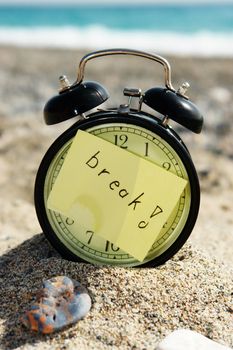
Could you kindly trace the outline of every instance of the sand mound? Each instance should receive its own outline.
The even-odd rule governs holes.
[[[85,349],[154,349],[160,340],[171,331],[180,328],[186,328],[194,330],[212,339],[229,346],[233,345],[232,330],[230,326],[232,314],[232,309],[230,305],[232,273],[215,261],[206,258],[204,254],[187,245],[171,260],[159,268],[145,269],[127,269],[123,268],[94,266],[89,264],[69,262],[60,258],[58,254],[51,247],[43,235],[36,235],[1,257],[1,310],[0,315],[3,320],[2,325],[2,349],[31,348],[30,343],[34,348],[49,349],[72,349],[76,348]],[[59,333],[49,336],[41,336],[24,329],[20,322],[19,318],[33,299],[37,289],[41,287],[42,281],[57,275],[64,274],[79,281],[89,290],[93,303],[93,307],[85,319]]]

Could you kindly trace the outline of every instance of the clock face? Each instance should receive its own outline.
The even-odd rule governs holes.
[[[189,214],[191,204],[190,183],[186,169],[181,159],[173,148],[166,141],[156,134],[149,130],[139,126],[121,123],[106,123],[94,126],[86,130],[94,135],[110,142],[127,151],[131,152],[152,162],[172,173],[187,180],[188,183],[177,204],[152,246],[143,263],[149,262],[164,253],[177,239],[183,230]],[[143,264],[137,260],[110,242],[98,236],[91,226],[85,231],[79,223],[79,218],[75,221],[47,208],[46,204],[49,194],[63,164],[70,146],[72,142],[72,138],[61,147],[55,155],[46,173],[44,185],[44,200],[47,218],[52,229],[59,240],[66,248],[76,256],[91,263],[108,264],[126,266],[135,266]],[[156,187],[156,181],[150,185]]]

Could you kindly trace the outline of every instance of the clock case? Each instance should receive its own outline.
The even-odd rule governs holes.
[[[45,178],[49,167],[53,159],[61,147],[75,135],[78,129],[85,130],[97,125],[102,125],[106,123],[116,123],[133,124],[148,129],[160,136],[171,145],[180,157],[186,168],[189,178],[191,189],[191,204],[188,218],[182,231],[174,243],[164,252],[153,260],[143,264],[138,267],[155,266],[162,264],[172,257],[183,245],[188,238],[195,224],[198,215],[200,199],[200,188],[197,174],[189,152],[187,148],[177,133],[168,124],[169,118],[190,130],[196,133],[200,133],[203,125],[203,118],[196,105],[191,102],[185,94],[185,88],[182,87],[176,92],[171,83],[171,72],[169,63],[160,56],[148,54],[140,51],[117,49],[108,50],[98,51],[84,56],[79,65],[78,77],[75,83],[71,85],[67,82],[65,76],[61,77],[62,87],[58,95],[51,98],[46,104],[44,108],[44,117],[46,124],[50,125],[58,123],[74,117],[78,117],[78,121],[57,138],[45,155],[41,163],[36,177],[34,197],[37,216],[42,229],[49,241],[54,247],[64,258],[75,261],[81,261],[83,260],[71,252],[58,238],[51,227],[47,218],[44,200],[44,190]],[[142,94],[138,89],[127,89],[125,95],[139,98],[139,106],[138,110],[132,110],[129,105],[122,105],[118,108],[107,110],[103,110],[85,115],[84,114],[94,108],[99,106],[109,98],[108,92],[101,84],[91,81],[83,82],[84,74],[84,68],[88,60],[98,57],[117,54],[127,54],[147,58],[155,61],[163,65],[165,73],[165,87],[155,87],[151,88]],[[144,103],[165,117],[162,118],[156,117],[142,111],[141,108]]]

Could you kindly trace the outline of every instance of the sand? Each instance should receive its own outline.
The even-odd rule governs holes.
[[[41,349],[153,349],[160,340],[171,331],[180,328],[186,328],[194,330],[212,339],[227,345],[232,345],[232,329],[229,325],[232,321],[231,288],[230,280],[232,276],[225,266],[207,258],[196,250],[187,245],[174,258],[164,265],[155,269],[131,269],[93,266],[88,264],[74,263],[62,260],[48,244],[43,235],[38,235],[18,246],[2,257],[2,261],[8,272],[1,280],[1,295],[4,312],[2,329],[3,333],[3,349],[27,349],[31,347]],[[93,301],[93,306],[86,318],[75,325],[59,333],[49,336],[38,336],[23,329],[19,321],[19,317],[27,307],[37,289],[41,287],[41,281],[50,277],[65,274],[79,281],[87,287]]]
[[[57,90],[57,78],[65,72],[74,82],[78,63],[84,52],[14,48],[0,47],[0,185],[1,209],[0,213],[1,291],[2,299],[0,313],[1,321],[0,332],[2,339],[1,349],[74,349],[155,349],[158,342],[174,329],[189,328],[225,345],[233,347],[232,324],[232,269],[233,223],[232,214],[233,192],[232,161],[233,157],[232,122],[233,96],[231,75],[233,64],[233,59],[188,58],[168,57],[173,69],[173,84],[177,87],[187,79],[191,85],[189,95],[202,111],[205,118],[205,126],[201,135],[195,135],[173,124],[188,146],[199,175],[202,192],[199,218],[190,238],[182,250],[171,260],[161,267],[153,269],[129,269],[93,266],[88,264],[80,264],[64,261],[50,246],[42,234],[34,211],[33,198],[34,179],[41,159],[48,147],[58,135],[74,122],[73,120],[54,126],[46,126],[43,121],[42,112],[44,104]],[[45,278],[65,274],[82,282],[90,292],[93,302],[93,307],[87,317],[76,325],[52,336],[38,336],[23,329],[18,319],[30,303]],[[87,79],[97,80],[109,88],[112,98],[107,104],[115,106],[126,101],[121,90],[126,86],[147,88],[163,84],[163,76],[160,68],[133,58],[129,60],[122,58],[118,60],[109,58],[87,67]]]

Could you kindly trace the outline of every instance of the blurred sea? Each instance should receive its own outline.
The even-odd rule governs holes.
[[[44,47],[85,48],[97,49],[113,47],[123,47],[154,51],[168,54],[210,56],[228,56],[233,57],[233,4],[211,5],[196,5],[180,4],[178,5],[112,5],[42,6],[0,6],[0,44],[25,46]]]

